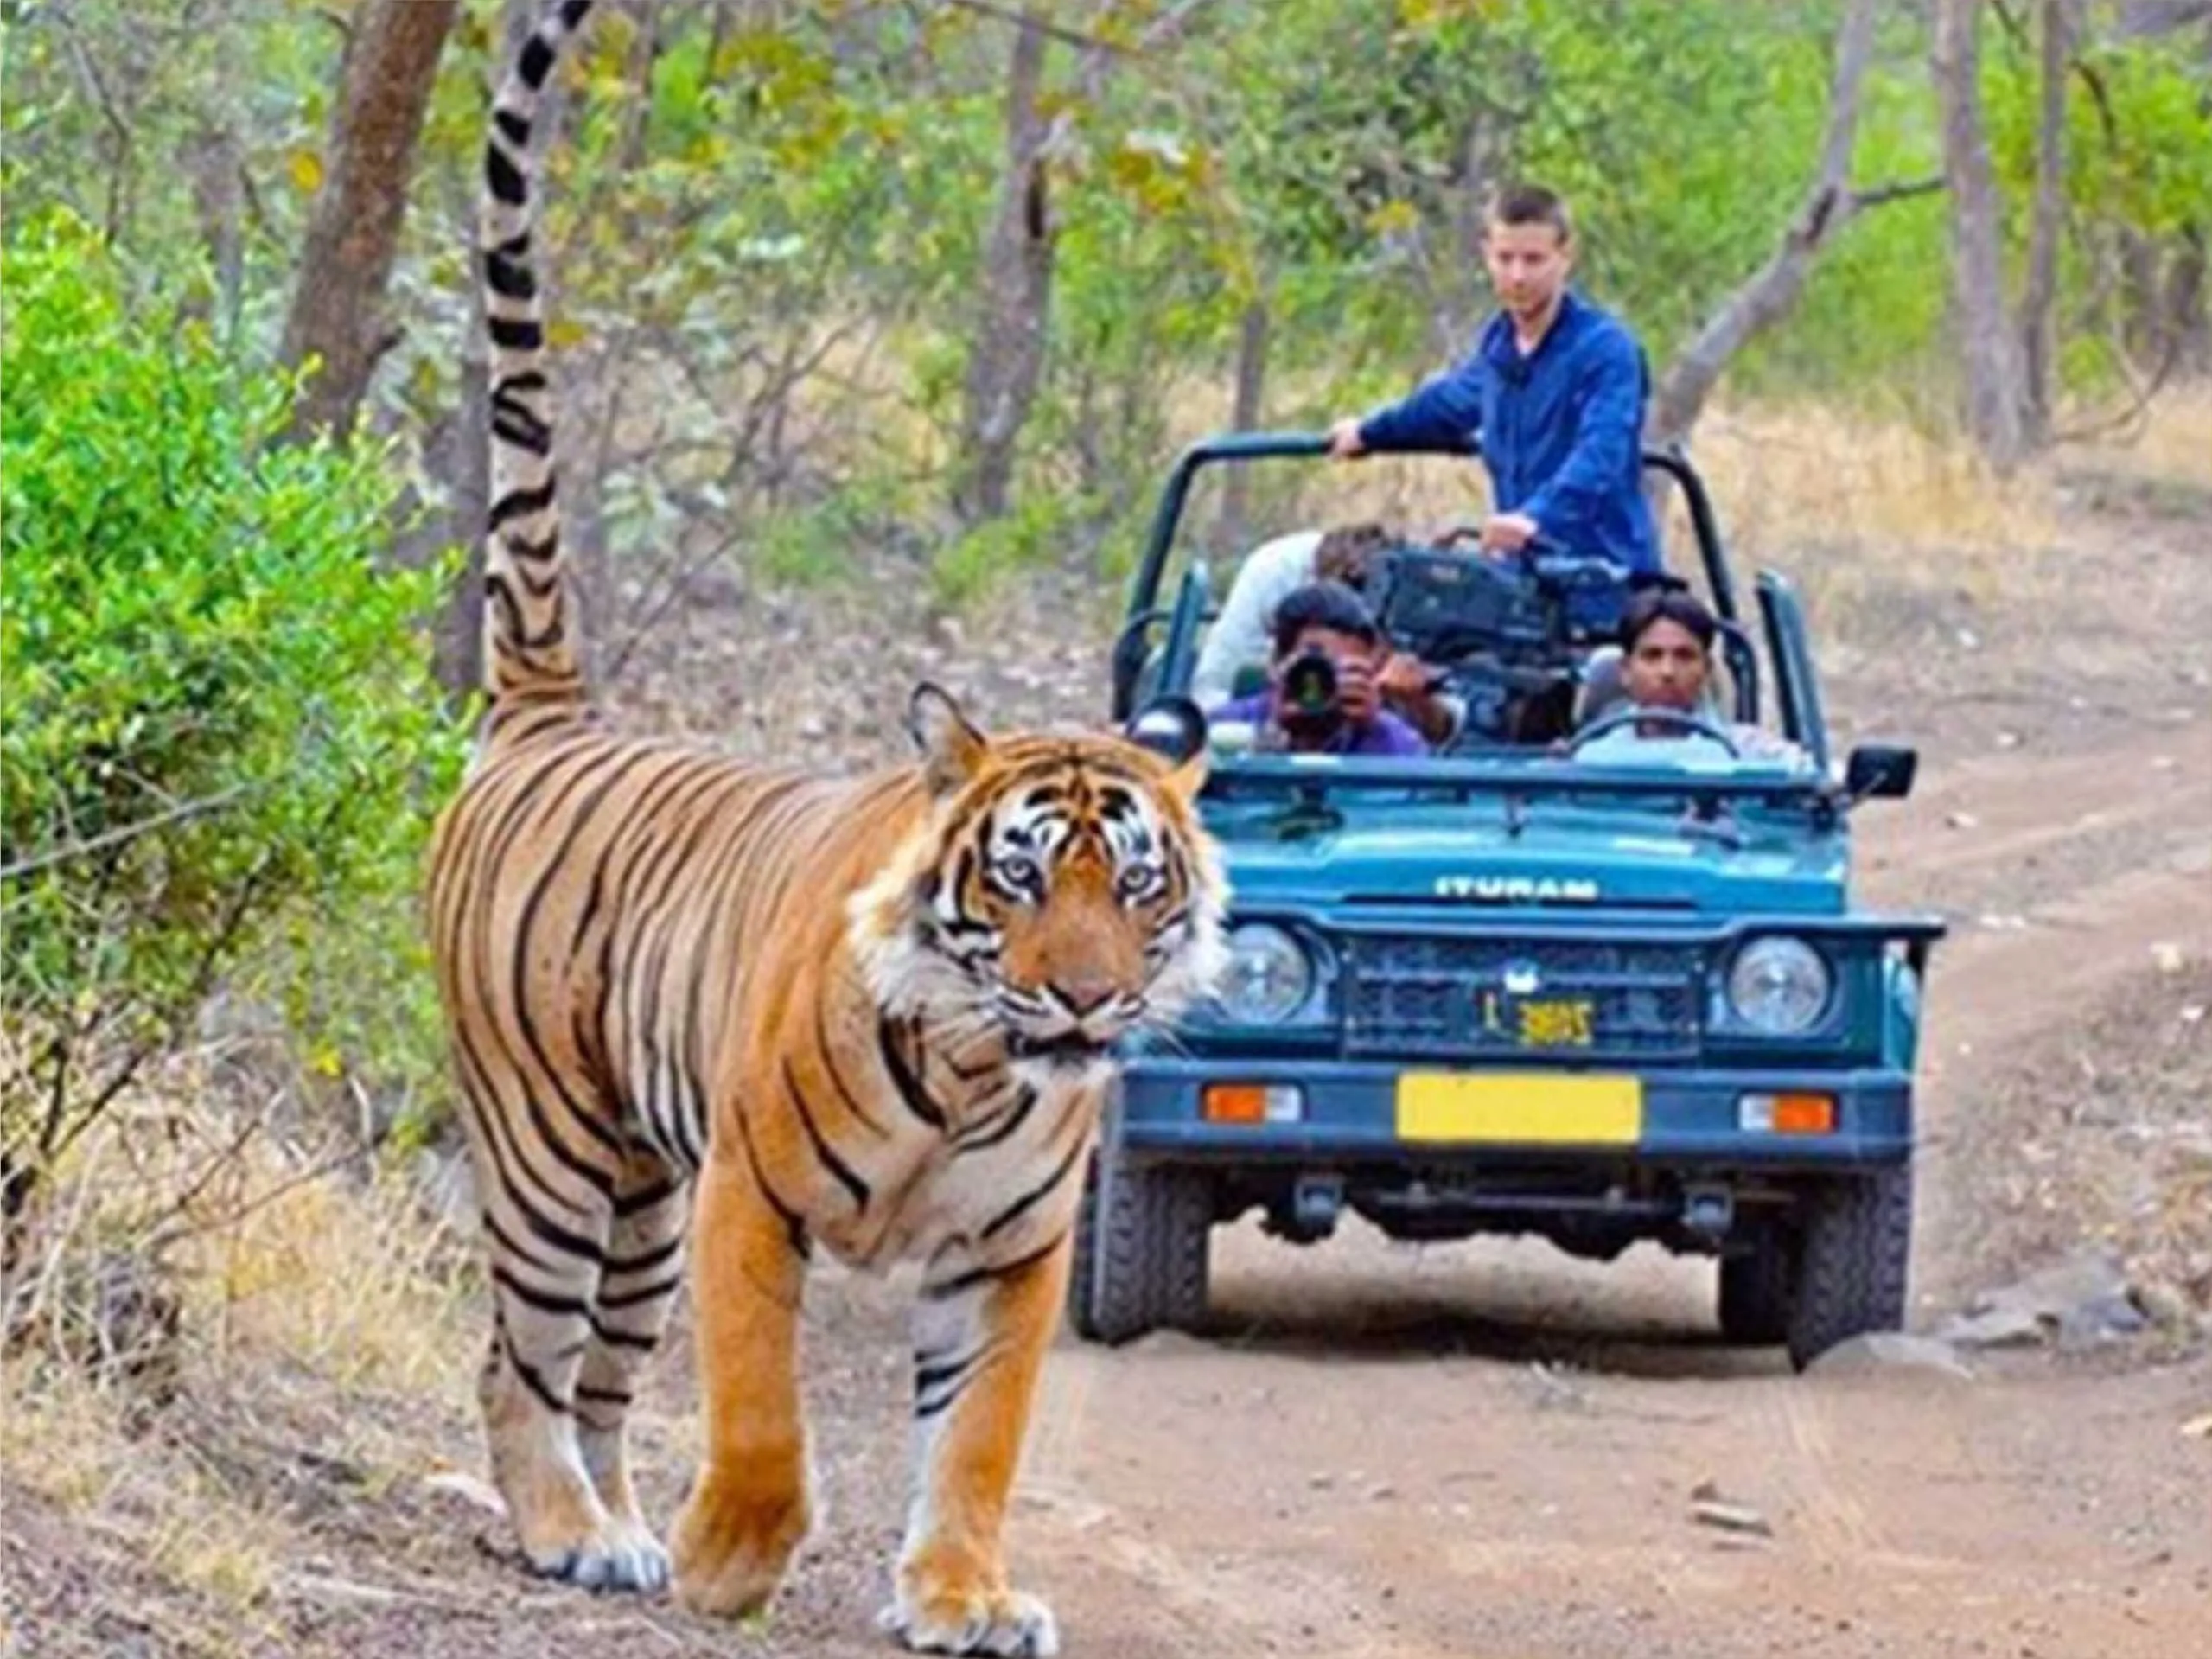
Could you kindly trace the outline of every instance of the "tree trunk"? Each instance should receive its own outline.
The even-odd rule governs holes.
[[[1049,40],[1036,15],[1025,11],[1015,37],[1007,93],[1005,163],[996,213],[985,245],[980,303],[976,311],[966,380],[963,434],[965,472],[956,494],[955,507],[963,520],[974,525],[1000,517],[1007,511],[1017,443],[1041,381],[1047,341],[1055,241],[1046,152],[1047,124],[1038,106]]]
[[[376,362],[386,348],[382,309],[405,214],[412,162],[440,54],[458,11],[458,0],[366,0],[354,11],[327,147],[324,178],[316,202],[283,341],[282,357],[295,368],[314,356],[322,365],[309,381],[294,418],[295,438],[323,430],[341,437],[350,431]]]
[[[1255,298],[1246,305],[1241,318],[1231,423],[1233,431],[1256,431],[1261,424],[1270,338],[1270,311],[1265,298]],[[1241,548],[1246,538],[1252,467],[1233,466],[1227,468],[1219,530],[1220,544],[1224,549]]]
[[[1984,456],[2000,473],[2010,472],[2024,458],[2027,447],[2024,386],[2017,336],[2008,317],[2002,274],[2000,207],[1983,125],[1979,83],[1979,0],[1936,0],[1931,68],[1941,112],[1942,155],[1949,195],[1954,322],[1960,340],[1967,428]]]
[[[2024,439],[2037,448],[2049,439],[2056,389],[2057,261],[2065,204],[2065,143],[2067,93],[2075,29],[2070,0],[2042,0],[2040,10],[2039,109],[2027,278],[2021,306],[2020,327],[2024,383]]]
[[[1814,181],[1776,251],[1763,266],[1729,297],[1661,376],[1647,423],[1648,441],[1662,445],[1686,438],[1729,361],[1756,335],[1784,318],[1795,308],[1816,257],[1871,197],[1854,196],[1848,185],[1865,74],[1875,50],[1877,0],[1852,0],[1839,27],[1825,132]]]

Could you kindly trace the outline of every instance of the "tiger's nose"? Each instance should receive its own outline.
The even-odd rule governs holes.
[[[1110,977],[1101,974],[1086,974],[1068,980],[1052,982],[1050,988],[1055,997],[1069,1013],[1079,1021],[1087,1018],[1103,1006],[1117,994],[1117,987]]]

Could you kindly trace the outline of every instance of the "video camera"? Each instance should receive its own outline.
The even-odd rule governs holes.
[[[1617,638],[1627,589],[1616,569],[1605,561],[1579,557],[1539,541],[1514,558],[1500,559],[1450,547],[1452,538],[1437,547],[1401,546],[1379,557],[1367,572],[1366,593],[1389,641],[1440,670],[1432,686],[1459,698],[1467,712],[1450,748],[1460,750],[1547,743],[1569,731],[1583,664],[1591,645]]]

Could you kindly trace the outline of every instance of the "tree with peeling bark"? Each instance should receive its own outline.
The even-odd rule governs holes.
[[[954,503],[961,520],[972,525],[1004,516],[1007,509],[1017,443],[1042,373],[1049,318],[1055,239],[1046,142],[1049,126],[1040,105],[1050,40],[1040,17],[1025,12],[1015,27],[1006,93],[1004,165],[984,258],[980,291],[966,379],[962,475]]]
[[[1987,139],[1982,105],[1980,34],[1982,0],[1936,0],[1930,62],[1941,115],[1941,145],[1950,204],[1951,292],[1963,383],[1964,412],[1967,430],[1988,462],[2001,472],[2015,469],[2024,457],[2030,445],[2025,375],[2019,341],[2005,295],[2002,207]]]
[[[351,19],[320,188],[284,329],[281,356],[292,367],[319,361],[296,412],[292,435],[349,432],[374,369],[388,344],[383,297],[395,262],[417,147],[440,56],[458,11],[458,0],[366,0]]]
[[[1818,257],[1858,214],[1871,206],[1941,188],[1941,179],[1854,190],[1849,180],[1860,119],[1864,86],[1876,45],[1878,0],[1851,0],[1838,30],[1826,124],[1814,180],[1774,255],[1716,311],[1663,373],[1655,390],[1646,430],[1650,442],[1667,445],[1685,440],[1730,361],[1757,335],[1783,320],[1796,305]]]

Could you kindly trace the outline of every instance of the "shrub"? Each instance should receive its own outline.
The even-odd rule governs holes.
[[[231,361],[171,295],[132,303],[124,272],[86,226],[58,212],[10,227],[0,322],[0,669],[7,712],[0,753],[0,922],[4,933],[6,1052],[0,1057],[0,1194],[15,1214],[45,1166],[143,1064],[175,1043],[211,991],[327,1005],[314,963],[344,960],[353,984],[338,1023],[383,1006],[420,1006],[424,994],[412,912],[425,821],[452,780],[461,746],[430,674],[427,621],[448,572],[384,570],[372,555],[390,536],[398,483],[385,454],[370,445],[281,444],[296,386],[283,373]]]

